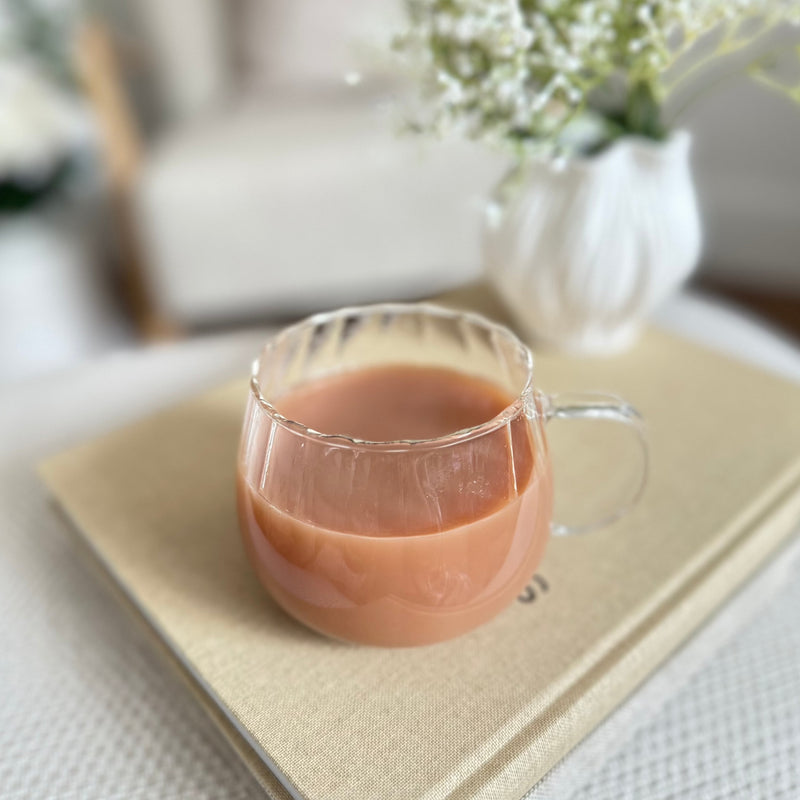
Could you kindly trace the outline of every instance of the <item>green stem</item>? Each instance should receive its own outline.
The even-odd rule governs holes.
[[[708,91],[744,74],[741,69],[725,73],[714,80],[697,88],[694,92],[691,93],[672,116],[672,120],[673,124],[702,96]]]
[[[677,87],[681,85],[721,57],[733,54],[753,44],[755,40],[763,36],[775,27],[777,21],[777,17],[765,17],[759,29],[747,38],[735,39],[742,21],[738,20],[727,28],[721,41],[713,51],[700,58],[679,75],[670,83],[664,83],[664,91],[665,95],[673,93]],[[692,40],[675,56],[678,58],[695,44],[697,40]]]
[[[800,102],[800,87],[788,86],[769,76],[765,71],[757,69],[758,61],[747,67],[747,73],[740,67],[723,74],[716,79],[699,87],[687,97],[685,101],[673,115],[673,120],[677,120],[685,111],[693,105],[696,100],[708,91],[720,85],[736,78],[743,77],[746,73],[752,79],[761,83],[769,88],[780,92],[799,102]],[[765,54],[760,61],[779,57],[782,53],[789,52],[796,48],[790,47],[777,47]]]
[[[629,133],[642,136],[656,140],[663,140],[666,136],[666,130],[661,121],[661,103],[655,88],[649,81],[639,81],[632,85],[628,94],[627,103],[624,119],[624,126]]]
[[[800,84],[796,86],[790,86],[782,83],[763,72],[751,70],[750,77],[754,80],[760,83],[770,89],[785,95],[795,102],[800,103]]]

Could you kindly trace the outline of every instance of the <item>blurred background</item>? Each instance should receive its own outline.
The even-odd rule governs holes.
[[[387,46],[402,17],[397,0],[109,0],[89,4],[75,0],[0,0],[0,385],[62,369],[103,352],[147,342],[272,321],[282,321],[318,308],[377,299],[422,297],[479,278],[481,221],[487,196],[508,165],[502,156],[466,142],[438,143],[398,134],[403,83],[392,68]],[[800,338],[800,106],[754,86],[742,75],[724,79],[687,110],[680,123],[693,133],[693,166],[703,214],[704,253],[696,284],[744,305]],[[800,31],[777,30],[775,42],[800,44]]]

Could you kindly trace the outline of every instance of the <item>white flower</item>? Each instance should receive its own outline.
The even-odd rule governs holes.
[[[526,140],[538,149],[556,146],[560,132],[591,99],[592,91],[629,76],[654,87],[681,52],[703,33],[729,20],[758,15],[800,22],[800,0],[625,0],[543,0],[524,4],[517,0],[405,0],[411,22],[408,30],[400,39],[400,46],[429,76],[422,79],[432,111],[428,127],[440,133],[455,132],[492,142]]]
[[[14,175],[33,179],[46,173],[72,148],[83,134],[85,119],[72,100],[54,87],[35,67],[21,59],[2,58],[0,62],[0,176]]]

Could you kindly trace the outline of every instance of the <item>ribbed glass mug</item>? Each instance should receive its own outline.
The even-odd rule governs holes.
[[[427,644],[452,638],[485,623],[514,601],[534,574],[549,537],[578,531],[552,522],[553,479],[544,425],[552,418],[601,418],[631,426],[641,442],[642,461],[624,506],[636,501],[645,483],[646,449],[641,418],[631,406],[616,398],[593,395],[571,397],[567,404],[534,388],[533,354],[512,332],[477,315],[424,304],[382,304],[319,314],[288,328],[269,341],[254,364],[238,460],[238,503],[241,531],[247,553],[262,584],[286,612],[320,633],[350,641],[388,647]],[[500,413],[484,423],[437,438],[394,441],[366,441],[333,432],[321,433],[282,415],[275,407],[281,396],[301,385],[339,373],[389,365],[443,367],[491,382],[514,399]],[[603,524],[624,511],[622,506],[603,520]]]

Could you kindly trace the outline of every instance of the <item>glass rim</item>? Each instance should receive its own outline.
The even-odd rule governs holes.
[[[410,447],[444,447],[468,441],[501,428],[523,411],[526,397],[533,393],[534,356],[530,348],[507,326],[492,321],[479,313],[449,308],[431,303],[411,303],[389,302],[344,307],[311,315],[282,329],[267,341],[252,364],[249,387],[251,395],[257,404],[279,426],[301,436],[333,446],[349,448],[390,449],[404,450]],[[522,356],[526,373],[525,384],[516,394],[514,400],[495,416],[484,422],[437,437],[412,439],[378,440],[363,439],[340,433],[323,433],[284,415],[265,397],[260,384],[259,375],[264,360],[278,344],[306,328],[326,323],[347,316],[364,316],[382,313],[399,315],[422,314],[455,321],[462,320],[488,330],[492,334],[503,337],[519,350]]]

